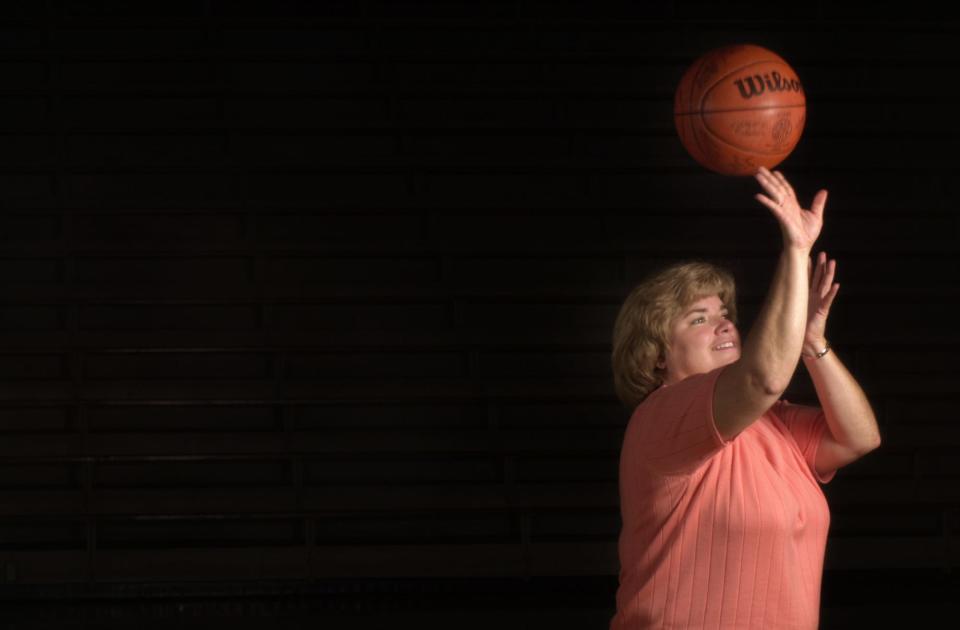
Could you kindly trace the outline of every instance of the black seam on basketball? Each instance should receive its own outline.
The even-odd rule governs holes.
[[[792,105],[778,105],[749,108],[735,109],[718,109],[702,111],[695,111],[679,113],[675,112],[674,116],[686,116],[708,114],[721,113],[744,112],[761,111],[773,109],[786,109],[805,108],[807,104]]]
[[[704,146],[699,135],[694,128],[692,124],[689,130],[689,132],[699,151],[701,157],[705,160],[709,161],[708,158],[710,152],[704,150]],[[693,99],[694,94],[691,88],[690,96],[688,100],[692,108],[695,99]],[[700,94],[698,107],[702,109],[704,94]],[[701,58],[701,67],[697,71],[701,69],[704,62]],[[697,161],[700,161],[697,157]]]

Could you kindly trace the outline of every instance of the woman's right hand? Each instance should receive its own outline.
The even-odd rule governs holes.
[[[755,177],[769,196],[758,193],[755,198],[770,209],[780,224],[785,248],[794,248],[809,252],[820,233],[823,222],[823,212],[827,197],[827,190],[821,190],[816,194],[809,210],[803,209],[798,202],[794,191],[780,171],[771,172],[762,166]]]

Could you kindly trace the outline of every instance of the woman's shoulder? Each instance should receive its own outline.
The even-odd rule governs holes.
[[[662,385],[652,392],[633,410],[627,429],[639,430],[641,426],[656,424],[661,431],[671,424],[670,419],[678,419],[691,416],[703,417],[712,416],[712,397],[714,384],[720,369],[709,372],[693,375],[679,382],[667,385]]]
[[[716,380],[723,367],[711,371],[692,375],[678,382],[667,385],[662,385],[648,395],[646,399],[638,406],[637,410],[654,405],[661,404],[665,401],[676,402],[690,401],[703,396],[712,395]]]

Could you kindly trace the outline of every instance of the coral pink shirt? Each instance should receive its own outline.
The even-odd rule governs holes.
[[[721,368],[653,391],[635,410],[626,429],[619,465],[622,528],[619,540],[620,574],[616,614],[611,621],[610,630],[709,628],[713,629],[812,630],[818,627],[822,569],[830,517],[826,500],[818,483],[829,483],[835,472],[820,479],[814,465],[819,442],[827,427],[821,410],[778,401],[765,414],[729,442],[722,439],[713,419],[713,390]]]

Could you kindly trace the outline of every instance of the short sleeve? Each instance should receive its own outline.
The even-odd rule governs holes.
[[[816,468],[816,458],[823,436],[828,429],[822,408],[793,404],[781,399],[776,405],[775,413],[788,428],[815,478],[824,484],[829,483],[835,475],[836,471],[832,471],[823,478],[818,474]]]
[[[727,444],[717,429],[713,415],[713,394],[715,385],[722,368],[710,372],[696,375],[669,386],[662,387],[651,394],[637,409],[632,420],[635,424],[634,441],[634,452],[644,465],[656,473],[667,475],[678,475],[691,473]]]

